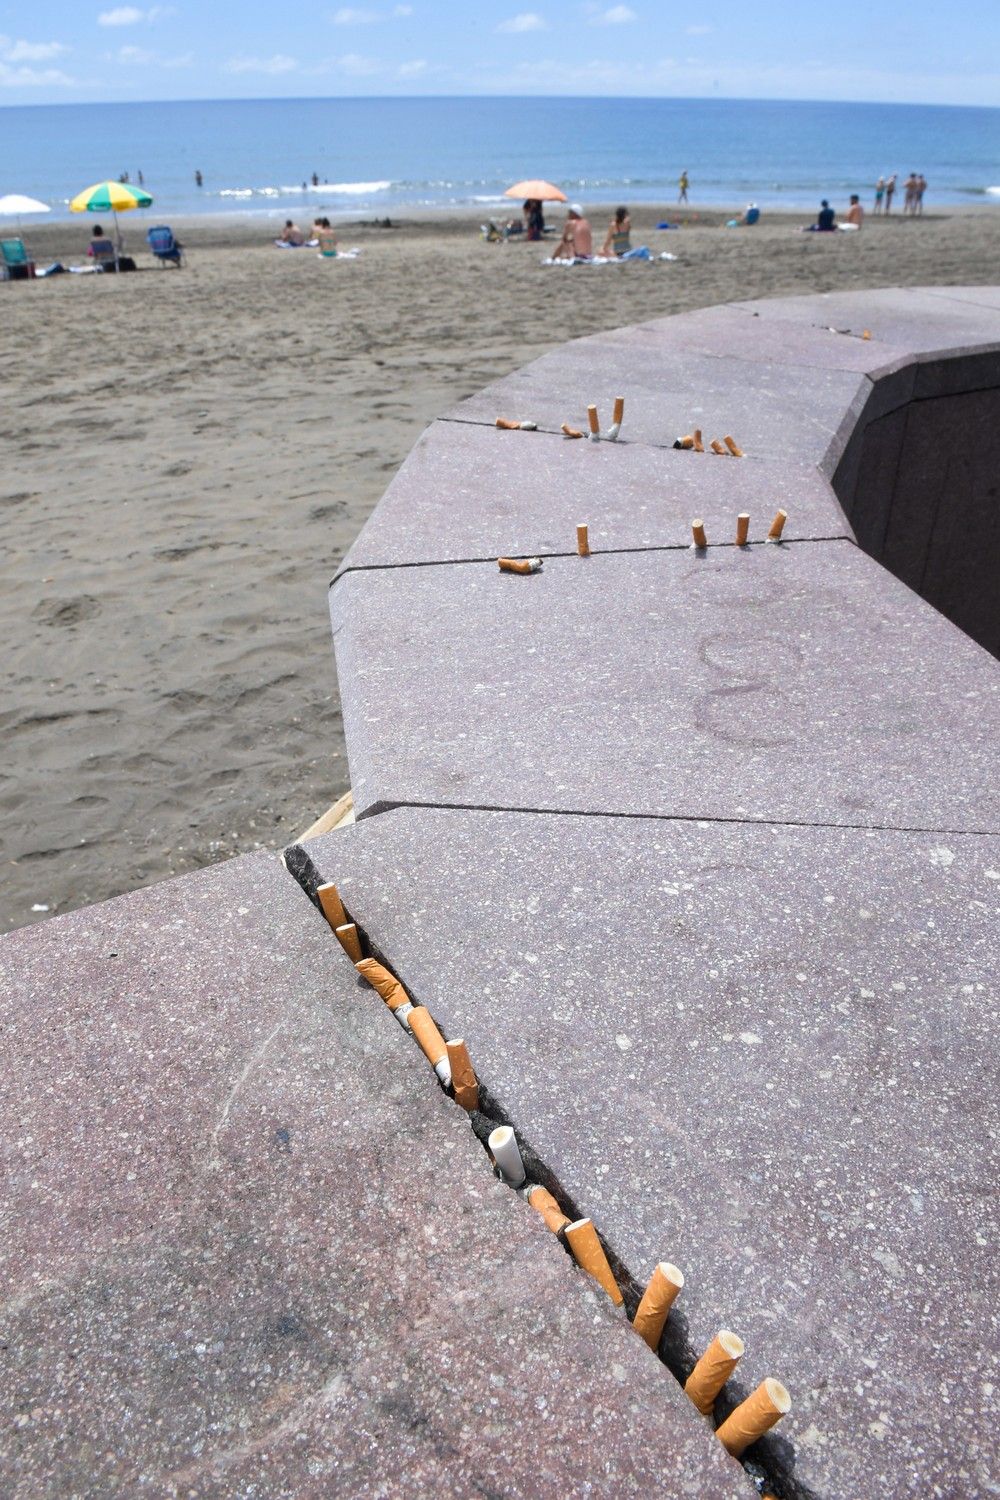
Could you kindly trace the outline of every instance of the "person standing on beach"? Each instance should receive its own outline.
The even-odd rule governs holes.
[[[875,186],[875,196],[873,212],[876,215],[881,215],[883,208],[883,201],[885,190],[885,178],[880,175]]]
[[[915,214],[917,186],[917,174],[912,170],[904,184],[904,215],[911,215]]]
[[[688,195],[689,179],[686,169],[683,169],[678,182],[679,192],[678,203],[688,203]]]
[[[203,177],[200,170],[196,170],[194,176],[196,186],[200,188],[203,186]]]
[[[927,185],[926,177],[921,173],[918,177],[917,181],[915,213],[922,216],[923,212],[923,200]]]
[[[896,185],[896,174],[894,173],[886,179],[885,186],[885,215],[891,214],[891,205]]]

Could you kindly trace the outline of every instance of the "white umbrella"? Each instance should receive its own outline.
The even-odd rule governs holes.
[[[19,194],[10,194],[0,197],[0,217],[19,217],[25,214],[47,213],[51,211],[48,205],[30,197]]]

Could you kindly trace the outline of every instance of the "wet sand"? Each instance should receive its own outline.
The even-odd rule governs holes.
[[[359,260],[323,262],[309,251],[278,252],[260,223],[203,220],[174,226],[191,251],[184,271],[161,270],[140,253],[141,275],[69,276],[0,286],[0,347],[6,394],[1,413],[0,540],[4,569],[0,790],[0,928],[16,927],[257,846],[279,847],[308,826],[349,784],[326,611],[326,585],[336,565],[424,426],[445,407],[569,337],[725,300],[849,287],[994,282],[1000,244],[1000,211],[869,221],[861,235],[809,236],[794,234],[795,219],[767,218],[752,231],[725,231],[711,214],[672,234],[650,230],[658,215],[635,213],[633,240],[678,254],[678,262],[591,270],[545,270],[537,246],[484,244],[472,219],[430,217],[389,229],[341,225],[341,243],[363,247]],[[38,261],[78,258],[88,227],[82,222],[27,231]],[[143,230],[123,219],[125,237],[138,248]]]

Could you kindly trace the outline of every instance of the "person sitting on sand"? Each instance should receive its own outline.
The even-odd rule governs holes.
[[[860,230],[863,224],[864,214],[858,193],[850,195],[850,205],[847,213],[845,217],[845,223],[854,226]]]
[[[815,223],[809,226],[805,226],[807,232],[829,232],[835,230],[835,212],[825,199],[821,201],[821,206]]]
[[[96,265],[107,271],[135,271],[136,267],[133,259],[123,253],[123,241],[119,233],[115,241],[105,235],[101,225],[95,224],[93,228],[88,253]]]
[[[525,201],[524,208],[524,221],[527,241],[539,241],[543,238],[544,230],[544,218],[541,200],[530,199]]]
[[[630,230],[631,226],[627,207],[621,206],[616,209],[614,219],[610,224],[600,254],[605,257],[614,256],[619,258],[629,252],[631,248]]]
[[[337,237],[328,217],[324,217],[316,220],[313,227],[313,238],[317,240],[319,247],[319,255],[324,258],[331,258],[337,256]]]
[[[279,239],[283,243],[295,246],[301,246],[306,242],[303,233],[293,221],[289,220],[285,222],[284,229]]]
[[[569,204],[567,218],[560,243],[553,255],[552,259],[589,259],[592,255],[592,230],[589,221],[584,217],[582,207],[577,204]]]

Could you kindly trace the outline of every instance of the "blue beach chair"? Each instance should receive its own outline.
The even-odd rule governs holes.
[[[0,240],[0,255],[6,276],[11,279],[33,278],[35,274],[35,262],[26,249],[22,238],[6,238]]]
[[[183,264],[183,247],[175,238],[171,229],[167,226],[158,226],[148,229],[147,238],[150,249],[159,262],[165,267],[170,262],[179,267]]]

